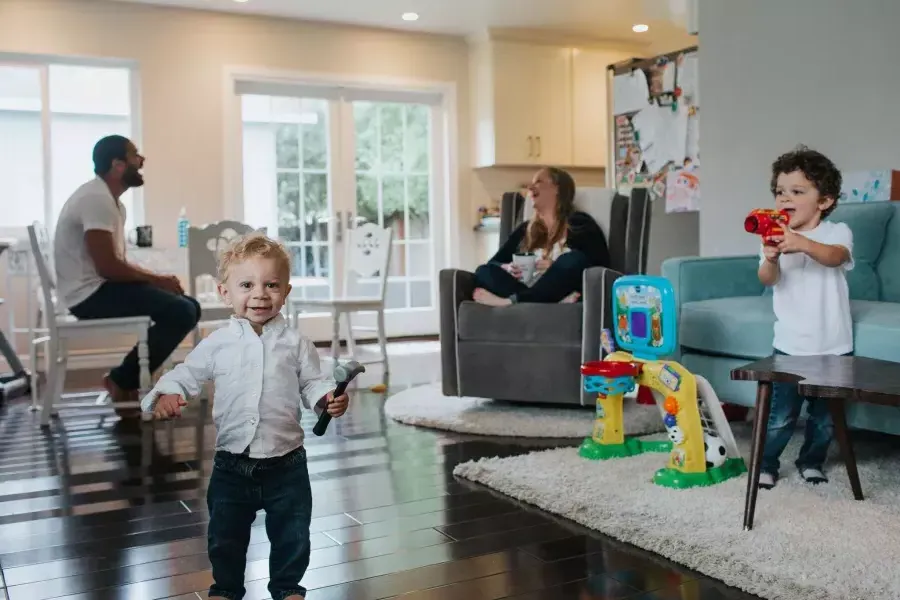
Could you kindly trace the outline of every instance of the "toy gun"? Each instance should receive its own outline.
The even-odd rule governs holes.
[[[767,245],[775,245],[771,238],[775,236],[780,236],[784,234],[784,230],[788,227],[790,219],[789,215],[786,211],[774,209],[753,209],[745,219],[744,223],[744,227],[747,232],[759,235],[763,238],[763,243]]]
[[[359,374],[365,371],[365,367],[356,361],[350,361],[343,365],[338,364],[333,371],[333,376],[337,384],[333,396],[336,398],[342,395],[345,391],[349,383]],[[313,433],[318,436],[322,436],[325,432],[332,417],[326,410],[323,410],[316,424],[313,429]]]

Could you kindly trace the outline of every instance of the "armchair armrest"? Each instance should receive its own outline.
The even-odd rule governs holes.
[[[757,274],[759,262],[757,255],[726,257],[682,257],[666,259],[661,266],[662,275],[671,282],[675,290],[676,302],[679,306],[684,303],[712,299],[747,296],[757,296],[762,294],[765,288],[758,278]]]
[[[590,267],[583,272],[583,316],[581,353],[582,363],[602,359],[600,347],[601,333],[604,328],[612,330],[613,323],[612,314],[612,287],[615,281],[624,274],[614,270],[603,267]],[[591,405],[595,400],[594,395],[585,392],[582,386],[581,399],[581,405]]]
[[[475,285],[473,273],[457,269],[442,269],[439,274],[439,296],[440,338],[442,373],[442,383],[443,393],[448,396],[459,396],[458,366],[457,361],[458,326],[458,312],[460,304],[464,301],[472,298]]]

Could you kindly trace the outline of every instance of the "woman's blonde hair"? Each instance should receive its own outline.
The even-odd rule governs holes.
[[[255,232],[235,238],[219,256],[217,277],[220,283],[224,283],[227,279],[231,266],[255,257],[273,259],[277,262],[279,269],[286,281],[290,278],[291,262],[289,253],[282,244],[260,233]]]
[[[557,188],[556,222],[553,231],[549,231],[546,225],[540,218],[537,212],[533,214],[526,231],[522,246],[522,251],[531,252],[540,249],[549,254],[555,244],[565,237],[568,231],[568,219],[574,211],[575,189],[575,182],[571,175],[564,170],[554,167],[545,167],[541,169],[547,173],[551,181]]]

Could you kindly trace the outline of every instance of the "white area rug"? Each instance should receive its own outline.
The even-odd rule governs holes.
[[[781,479],[774,490],[759,492],[754,529],[746,533],[742,528],[746,475],[716,486],[678,491],[653,485],[650,480],[656,470],[664,466],[665,454],[646,454],[631,458],[597,462],[580,459],[576,449],[554,449],[516,457],[483,459],[458,465],[454,473],[623,541],[651,551],[745,591],[773,600],[900,600],[900,450],[886,442],[855,445],[865,502],[854,501],[844,466],[834,457],[827,466],[830,483],[813,487],[801,481],[793,465],[802,437],[799,430],[782,458]],[[749,456],[750,427],[743,423],[733,429],[744,456]]]
[[[594,415],[594,407],[548,408],[498,402],[481,398],[444,396],[439,383],[407,389],[388,398],[385,405],[385,414],[396,421],[407,424],[462,433],[510,437],[553,438],[582,438],[591,434]],[[626,432],[632,436],[663,431],[664,427],[657,406],[637,405],[632,399],[625,402],[624,419]]]

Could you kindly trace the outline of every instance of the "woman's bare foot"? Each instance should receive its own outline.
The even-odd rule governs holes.
[[[572,292],[561,300],[560,299],[559,303],[576,303],[580,297],[580,292]]]
[[[512,301],[507,298],[502,298],[482,288],[477,288],[473,294],[473,298],[476,302],[487,305],[500,307],[503,306],[508,306],[512,304]]]

